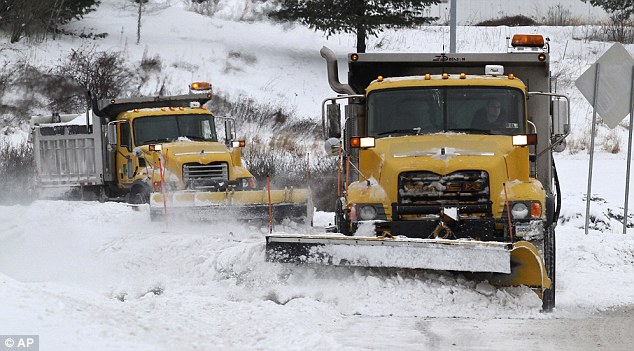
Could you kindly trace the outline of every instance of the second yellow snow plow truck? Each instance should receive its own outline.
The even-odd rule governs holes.
[[[160,219],[170,216],[207,220],[235,219],[244,220],[268,220],[281,221],[288,218],[294,221],[311,223],[313,206],[308,189],[272,189],[265,187],[256,187],[253,175],[242,165],[240,148],[244,146],[244,141],[235,140],[235,122],[232,118],[215,116],[205,105],[211,98],[211,85],[205,81],[190,85],[190,93],[185,95],[103,99],[93,100],[92,112],[97,117],[91,125],[87,113],[86,126],[69,124],[65,121],[42,117],[32,118],[34,146],[39,187],[67,187],[97,194],[101,200],[127,200],[132,203],[150,203],[151,219]],[[224,131],[224,144],[218,136],[217,128]]]
[[[482,274],[492,283],[501,286],[529,285],[542,299],[544,311],[552,310],[555,304],[555,230],[560,207],[559,187],[552,152],[563,150],[569,129],[568,98],[552,92],[548,43],[540,35],[515,35],[505,53],[418,54],[414,53],[361,53],[348,55],[348,84],[339,83],[336,58],[331,50],[324,48],[320,52],[327,62],[330,87],[340,95],[324,100],[324,131],[329,138],[327,148],[340,157],[341,182],[335,216],[337,234],[311,235],[268,235],[267,240],[268,261],[458,271]],[[348,101],[342,124],[338,100]]]

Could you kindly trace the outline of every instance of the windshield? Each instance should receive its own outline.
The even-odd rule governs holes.
[[[369,94],[367,108],[367,123],[368,135],[377,137],[418,134],[426,134],[452,131],[479,134],[515,135],[525,133],[526,126],[523,94],[519,89],[500,87],[418,87],[414,88],[376,91]]]
[[[217,141],[214,123],[214,116],[206,114],[184,114],[182,115],[151,116],[135,118],[133,122],[134,139],[137,146],[155,143],[175,141],[180,137],[184,137],[196,141]]]

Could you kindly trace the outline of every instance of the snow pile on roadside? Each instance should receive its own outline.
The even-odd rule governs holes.
[[[220,297],[228,299],[272,301],[283,306],[294,299],[308,299],[322,302],[341,314],[393,314],[417,316],[499,316],[534,315],[540,302],[527,288],[496,289],[457,276],[429,273],[412,273],[400,271],[339,267],[301,266],[264,263],[264,237],[266,230],[259,227],[228,223],[220,227],[212,224],[168,223],[152,223],[145,207],[133,208],[123,204],[106,204],[39,201],[28,207],[15,206],[6,208],[2,216],[6,227],[0,231],[0,271],[26,282],[40,282],[53,281],[95,291],[105,297],[123,300],[140,298],[153,291],[167,292],[173,289],[210,287]]]

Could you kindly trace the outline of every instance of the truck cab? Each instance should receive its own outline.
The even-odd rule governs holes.
[[[219,141],[216,129],[216,118],[208,109],[195,105],[192,107],[136,109],[119,113],[113,123],[116,127],[117,132],[112,139],[117,143],[111,146],[115,148],[115,163],[117,182],[121,188],[128,189],[133,202],[144,203],[148,201],[151,191],[161,191],[161,179],[170,191],[187,190],[224,191],[228,189],[243,190],[254,187],[253,175],[242,165],[239,144],[234,148],[229,137],[225,135],[225,140],[229,140],[229,145]],[[157,147],[162,151],[162,161],[160,159]],[[227,127],[232,128],[228,122]]]
[[[552,92],[546,44],[541,36],[523,36],[512,41],[523,50],[497,54],[409,54],[391,53],[349,54],[348,84],[340,84],[333,70],[334,54],[326,49],[321,52],[328,62],[331,87],[342,95],[324,100],[326,114],[324,131],[332,138],[328,145],[335,146],[334,154],[341,154],[342,185],[337,206],[336,223],[338,232],[352,235],[363,222],[371,222],[378,235],[509,241],[525,240],[537,242],[543,240],[545,228],[555,225],[557,209],[552,151],[560,150],[568,128],[567,99]],[[342,122],[338,100],[348,100]]]

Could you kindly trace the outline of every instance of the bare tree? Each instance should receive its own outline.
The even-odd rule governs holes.
[[[138,14],[137,33],[137,40],[136,44],[138,45],[140,43],[141,31],[141,24],[142,12],[142,8],[144,1],[139,0],[138,3]]]

